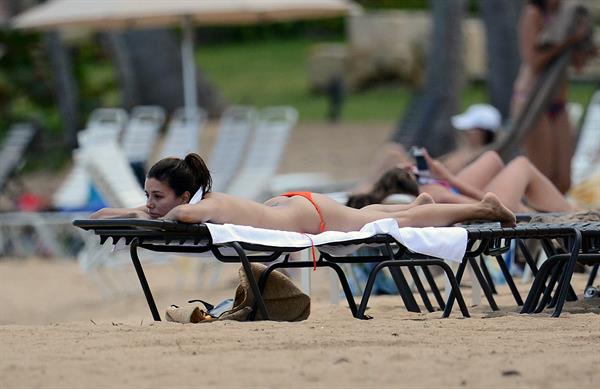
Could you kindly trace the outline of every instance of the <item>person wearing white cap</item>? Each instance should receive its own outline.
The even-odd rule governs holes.
[[[501,116],[499,111],[494,107],[488,104],[473,104],[464,113],[451,117],[452,124],[462,136],[458,137],[459,148],[440,158],[448,169],[453,173],[459,172],[482,153],[487,145],[494,141],[501,124]],[[389,142],[378,150],[375,160],[370,168],[368,173],[355,187],[350,190],[351,193],[365,193],[372,190],[373,185],[386,171],[399,164],[413,163],[413,159],[402,144]],[[498,169],[502,167],[495,163],[490,163],[490,169]]]
[[[488,104],[473,104],[466,111],[451,118],[452,126],[459,131],[458,141],[459,145],[458,149],[452,152],[443,158],[445,164],[451,171],[456,172],[460,171],[465,165],[482,153],[484,148],[495,140],[497,134],[501,127],[501,114],[496,108]]]

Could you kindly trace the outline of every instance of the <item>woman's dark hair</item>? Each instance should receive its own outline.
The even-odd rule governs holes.
[[[418,196],[420,192],[415,178],[402,168],[396,167],[389,170],[381,176],[379,180],[375,183],[371,192],[363,194],[350,195],[346,205],[353,208],[361,208],[367,205],[380,203],[388,196],[392,194],[406,194]]]
[[[544,13],[547,9],[547,1],[545,0],[529,0],[529,3],[540,8]]]
[[[198,154],[190,153],[184,159],[176,158],[164,158],[151,167],[146,178],[153,178],[157,180],[168,184],[173,190],[177,196],[181,196],[184,192],[188,191],[191,197],[202,187],[202,197],[211,191],[212,183],[212,179],[209,171],[204,161]]]

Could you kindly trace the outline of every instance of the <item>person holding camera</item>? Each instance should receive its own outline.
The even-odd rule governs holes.
[[[494,193],[507,208],[514,212],[528,212],[535,211],[556,212],[571,211],[575,208],[542,173],[525,157],[517,157],[505,165],[497,153],[492,151],[486,152],[473,162],[457,173],[453,173],[440,161],[432,158],[425,149],[417,149],[412,151],[417,164],[401,164],[389,170],[373,185],[373,189],[369,192],[350,196],[347,205],[354,208],[362,208],[368,205],[381,203],[388,195],[402,193],[416,196],[422,193],[428,193],[436,203],[471,204],[480,201],[487,192]]]
[[[501,126],[501,114],[494,106],[484,103],[471,105],[465,112],[451,117],[451,122],[456,131],[459,147],[441,158],[448,169],[453,173],[457,173],[484,151],[484,148],[494,141]],[[378,149],[378,150],[366,176],[350,190],[353,194],[365,193],[371,191],[377,179],[390,169],[399,164],[409,164],[413,159],[410,154],[402,144],[392,142],[388,142]]]

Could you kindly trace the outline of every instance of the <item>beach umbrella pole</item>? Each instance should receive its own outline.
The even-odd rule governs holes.
[[[184,16],[182,19],[182,25],[183,35],[181,44],[182,62],[182,76],[184,96],[184,104],[187,117],[192,114],[197,108],[196,75],[195,71],[194,48],[192,25],[192,21],[190,16]]]

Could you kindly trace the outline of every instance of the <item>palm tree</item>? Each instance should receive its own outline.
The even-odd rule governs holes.
[[[465,0],[431,0],[432,28],[431,44],[428,57],[425,86],[423,90],[415,94],[408,105],[404,118],[399,124],[393,136],[393,140],[402,144],[407,147],[415,145],[427,147],[432,155],[437,156],[452,150],[455,145],[454,137],[450,122],[450,117],[457,112],[459,99],[464,85],[464,78],[462,62],[463,37],[461,28],[464,11]]]

